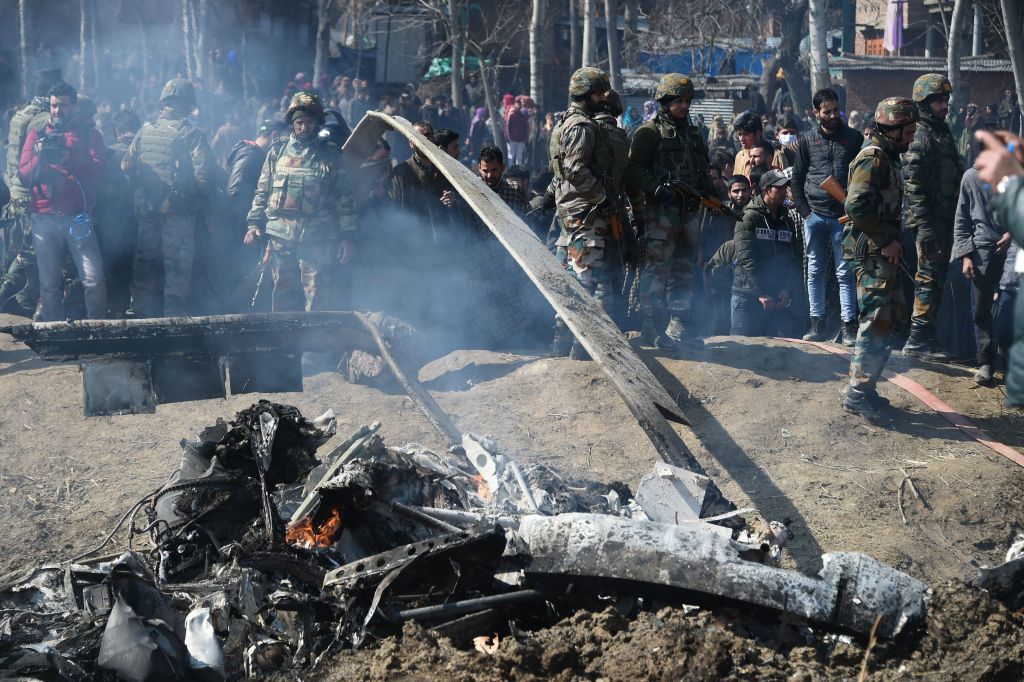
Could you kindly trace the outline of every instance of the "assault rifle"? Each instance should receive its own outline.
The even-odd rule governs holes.
[[[742,215],[737,211],[729,207],[716,197],[704,193],[695,187],[681,180],[675,179],[667,179],[664,184],[672,191],[682,196],[697,199],[700,205],[712,210],[716,210],[729,216],[737,220],[742,220]]]

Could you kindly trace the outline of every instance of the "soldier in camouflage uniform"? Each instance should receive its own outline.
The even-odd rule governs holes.
[[[62,81],[60,69],[39,71],[36,81],[35,97],[15,113],[10,122],[4,180],[12,196],[3,211],[3,226],[10,255],[13,259],[8,266],[7,254],[0,254],[0,267],[4,268],[3,276],[0,280],[0,310],[28,316],[33,315],[39,295],[39,280],[28,214],[29,192],[18,176],[21,153],[29,131],[43,128],[49,120],[49,90],[54,84]]]
[[[877,424],[884,420],[878,409],[888,403],[876,393],[876,385],[891,352],[894,342],[907,328],[909,317],[902,285],[907,273],[900,273],[903,250],[900,240],[903,193],[900,154],[906,151],[914,137],[919,117],[918,109],[909,99],[887,98],[878,104],[875,114],[876,127],[868,145],[861,150],[850,166],[847,199],[844,209],[851,219],[844,228],[842,239],[843,258],[850,261],[855,272],[859,314],[859,327],[851,361],[849,382],[843,393],[843,408]]]
[[[338,147],[320,139],[317,134],[326,119],[320,97],[313,93],[301,92],[292,98],[286,117],[292,129],[290,136],[273,144],[269,150],[247,220],[249,227],[245,239],[246,244],[257,243],[264,234],[269,236],[270,261],[274,282],[273,311],[305,310],[331,310],[332,279],[338,260],[343,265],[349,262],[354,252],[352,237],[356,229],[355,210],[351,186]]]
[[[630,236],[623,231],[622,224],[629,216],[625,192],[625,173],[630,145],[630,140],[626,130],[618,126],[618,118],[624,111],[620,96],[614,89],[607,92],[604,110],[595,116],[595,120],[601,125],[609,146],[611,162],[607,182],[610,197],[615,203],[615,209],[619,225],[612,225],[612,241],[606,255],[613,283],[613,320],[624,330],[628,311],[628,300],[622,294],[626,285],[627,274],[624,259],[631,249],[635,249],[635,245],[624,243]]]
[[[122,170],[132,182],[138,228],[131,289],[134,317],[186,316],[195,255],[196,213],[202,202],[215,188],[214,165],[205,135],[188,118],[197,101],[192,83],[182,79],[173,79],[164,86],[161,96],[162,111],[155,122],[147,122],[136,135],[121,163]]]
[[[696,198],[681,198],[664,183],[670,179],[683,180],[709,195],[713,195],[708,149],[698,129],[689,123],[688,112],[695,91],[690,79],[680,74],[666,74],[660,82],[654,95],[660,106],[656,116],[638,128],[633,137],[627,170],[627,184],[629,195],[644,204],[646,261],[640,275],[638,302],[642,321],[641,337],[645,343],[669,350],[677,349],[680,343],[701,344],[688,328],[697,251],[697,225],[693,218],[699,205]],[[657,331],[667,309],[668,323],[660,335]]]
[[[919,109],[920,121],[914,140],[904,158],[906,178],[906,203],[905,226],[914,232],[917,252],[917,271],[915,277],[914,307],[909,337],[903,349],[905,355],[926,360],[947,361],[952,358],[936,345],[935,325],[947,276],[953,241],[953,228],[961,181],[964,169],[953,137],[945,119],[948,113],[951,85],[943,74],[926,74],[915,81],[912,98]]]
[[[593,118],[603,110],[610,83],[607,74],[597,68],[583,67],[572,74],[569,85],[570,107],[551,134],[550,153],[557,216],[564,227],[556,245],[565,254],[566,264],[583,286],[595,297],[606,312],[612,313],[613,297],[612,274],[605,251],[609,233],[610,218],[615,209],[615,202],[608,189],[607,180],[612,168],[611,148],[604,127]],[[582,348],[574,340],[571,355],[575,358],[585,357]],[[561,332],[556,321],[556,353]]]

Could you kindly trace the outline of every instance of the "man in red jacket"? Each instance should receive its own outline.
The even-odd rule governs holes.
[[[90,215],[95,201],[95,193],[101,177],[105,152],[101,135],[95,127],[84,127],[74,122],[77,91],[67,83],[56,83],[49,91],[50,119],[43,127],[29,131],[20,158],[19,177],[31,193],[29,209],[39,272],[43,321],[60,320],[63,316],[63,290],[62,267],[66,249],[70,254],[83,284],[88,318],[101,319],[107,317],[107,300],[101,253]]]

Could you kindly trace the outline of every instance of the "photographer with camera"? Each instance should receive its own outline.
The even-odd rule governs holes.
[[[63,318],[63,288],[62,267],[65,251],[69,251],[84,287],[87,316],[93,319],[105,318],[107,310],[106,288],[99,244],[93,228],[91,212],[95,202],[95,191],[101,177],[105,152],[100,133],[94,127],[85,128],[75,122],[77,91],[70,85],[60,82],[51,87],[48,94],[50,114],[49,120],[43,127],[29,131],[21,153],[19,176],[30,192],[29,210],[39,272],[43,321],[55,321]]]

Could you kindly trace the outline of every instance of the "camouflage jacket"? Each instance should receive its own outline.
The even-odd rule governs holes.
[[[944,120],[922,113],[915,137],[903,159],[905,169],[906,193],[905,226],[922,236],[939,235],[947,237],[951,234],[963,171],[962,162],[950,129]]]
[[[676,122],[660,111],[656,116],[636,130],[632,140],[626,174],[627,190],[631,198],[651,204],[658,186],[670,177],[686,181],[707,194],[713,193],[709,169],[709,152],[705,141],[698,129],[687,121]],[[697,202],[693,200],[691,208],[695,208]]]
[[[556,208],[560,218],[574,217],[583,218],[590,210],[606,201],[604,178],[609,172],[610,156],[606,138],[600,126],[580,103],[574,102],[552,135],[552,169],[555,174],[555,192]]]
[[[625,186],[625,174],[630,144],[629,138],[625,130],[619,127],[616,118],[610,114],[602,113],[594,118],[602,127],[608,142],[610,159],[610,167],[608,171],[608,187],[614,195],[614,200],[621,205]]]
[[[310,143],[301,142],[292,135],[286,140],[273,144],[267,155],[247,219],[247,224],[266,229],[266,233],[280,239],[300,241],[334,241],[345,237],[356,230],[355,210],[350,182],[343,163],[341,151],[334,146],[315,139]]]
[[[866,256],[880,256],[880,249],[900,238],[901,224],[901,208],[903,199],[902,168],[900,157],[893,144],[884,137],[875,134],[850,164],[847,199],[844,208],[851,220],[844,228],[842,238],[843,257],[847,260],[856,259],[858,242],[867,239],[867,243],[862,245],[861,253]]]

